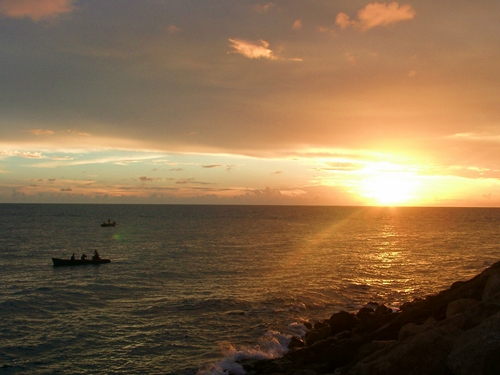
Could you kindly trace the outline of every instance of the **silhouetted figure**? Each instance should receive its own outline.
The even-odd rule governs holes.
[[[99,254],[96,249],[94,252],[94,254],[92,258],[94,260],[99,260],[100,258]]]
[[[81,259],[82,260],[86,260],[87,257],[86,254],[82,254]]]
[[[72,255],[70,260],[73,261],[75,260],[75,255],[73,252],[73,255]]]

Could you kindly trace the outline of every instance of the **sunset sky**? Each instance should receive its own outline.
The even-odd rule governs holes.
[[[413,0],[406,2],[375,2],[352,0],[65,0],[0,0],[0,202],[277,204],[468,206],[500,206],[500,0]]]

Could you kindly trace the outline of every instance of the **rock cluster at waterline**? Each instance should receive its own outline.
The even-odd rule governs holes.
[[[396,313],[382,305],[370,304],[362,308],[356,314],[343,311],[333,314],[329,319],[310,326],[304,340],[297,338],[291,340],[288,353],[282,358],[269,360],[242,360],[241,364],[248,375],[270,374],[303,375],[331,374],[338,375],[472,375],[487,375],[500,374],[500,261],[470,280],[457,282],[448,289],[437,294],[403,304]]]

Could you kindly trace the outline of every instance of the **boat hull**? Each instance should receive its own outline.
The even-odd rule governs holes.
[[[116,227],[118,223],[103,223],[102,222],[101,227]]]
[[[90,265],[97,265],[106,263],[110,263],[112,261],[109,259],[100,259],[96,260],[88,259],[84,260],[78,259],[72,260],[70,259],[52,258],[53,264],[55,266],[69,266]]]

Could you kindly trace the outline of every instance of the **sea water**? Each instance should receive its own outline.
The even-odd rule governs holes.
[[[500,259],[500,208],[405,208],[143,205],[64,205],[4,204],[0,206],[0,372],[8,374],[224,374],[229,368],[236,373],[243,373],[234,360],[247,356],[267,358],[284,355],[290,336],[304,334],[304,323],[326,318],[338,310],[354,311],[369,302],[381,303],[396,309],[402,302],[447,288],[455,281],[468,279]],[[113,262],[97,266],[53,267],[51,257],[68,258],[74,253],[77,258],[84,252],[90,257],[95,250]],[[115,227],[104,228],[99,225],[108,219],[120,223]]]

